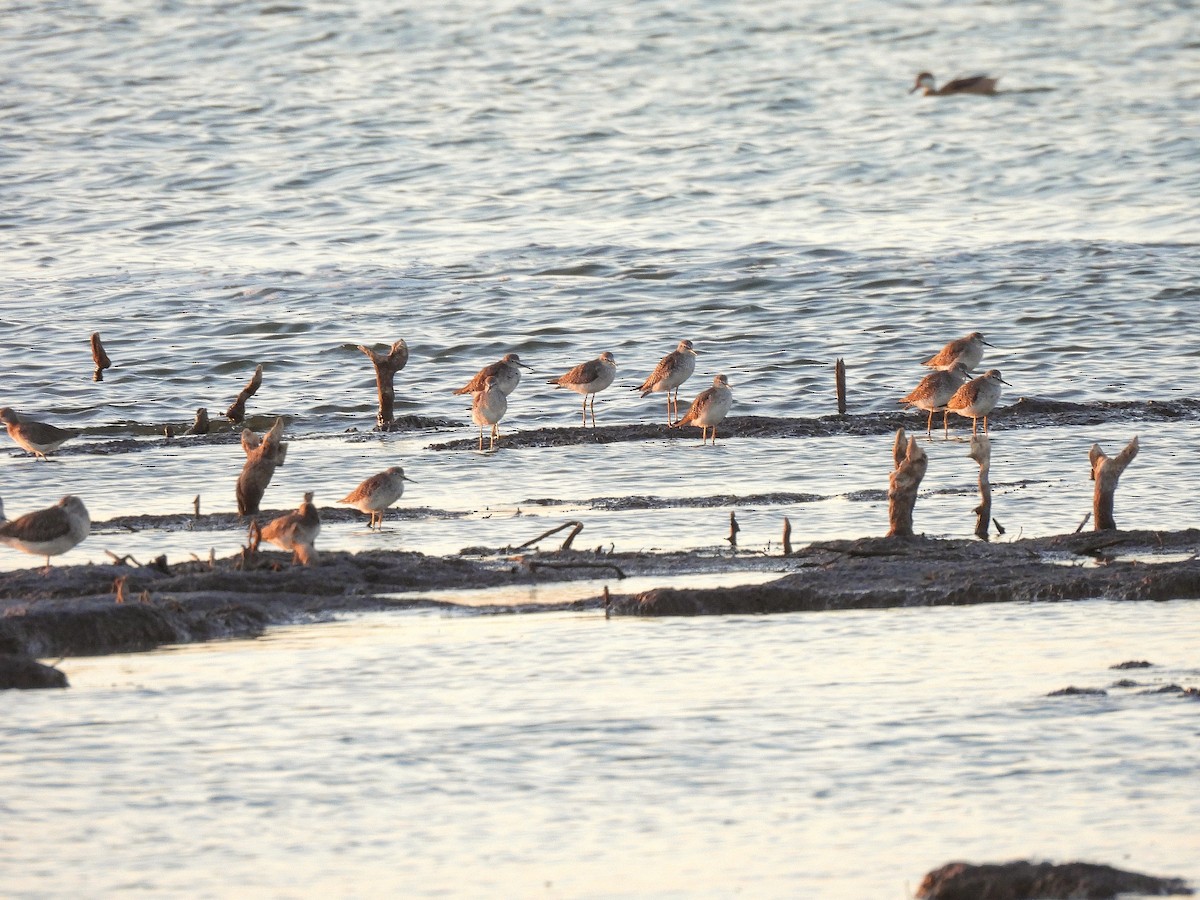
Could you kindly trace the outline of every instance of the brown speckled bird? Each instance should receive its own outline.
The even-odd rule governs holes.
[[[26,514],[14,520],[5,520],[2,502],[0,502],[0,542],[19,550],[46,558],[46,573],[50,568],[50,557],[67,551],[85,539],[90,532],[90,519],[86,508],[81,500],[73,495],[66,495],[55,506]]]

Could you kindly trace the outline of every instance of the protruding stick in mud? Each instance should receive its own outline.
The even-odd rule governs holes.
[[[737,534],[740,530],[740,526],[736,519],[735,513],[731,510],[730,515],[730,529],[729,534],[726,539],[731,545],[732,548],[737,549]]]
[[[103,380],[103,371],[112,366],[111,361],[104,349],[99,332],[93,332],[90,338],[91,350],[95,368],[93,376],[94,381],[99,382]]]
[[[263,374],[263,367],[260,363],[256,368],[253,376],[239,394],[234,402],[226,412],[226,416],[233,424],[241,424],[245,418],[245,406],[248,399],[255,394],[261,385]]]
[[[184,433],[191,435],[199,435],[208,434],[210,429],[210,421],[206,407],[197,408],[195,419],[193,425]]]
[[[258,513],[261,500],[277,466],[284,463],[288,445],[281,441],[284,424],[280,417],[268,432],[261,437],[249,429],[244,429],[241,436],[242,446],[247,458],[236,485],[236,493],[239,515],[245,516]]]
[[[989,530],[991,515],[992,496],[989,478],[990,468],[990,438],[985,434],[976,434],[971,437],[970,444],[969,457],[979,463],[979,486],[981,502],[974,510],[976,518],[975,535],[986,542],[989,538]]]
[[[782,539],[783,547],[783,555],[786,557],[792,555],[791,534],[791,524],[789,518],[785,517],[784,519]]]
[[[846,394],[845,365],[843,358],[837,358],[835,365],[835,384],[838,414],[845,415],[847,411]]]
[[[926,473],[928,462],[927,454],[917,444],[915,438],[910,438],[902,427],[897,431],[893,452],[895,467],[889,478],[889,537],[913,537],[913,512],[920,483]]]
[[[358,345],[358,349],[369,357],[375,369],[378,393],[379,409],[377,416],[377,427],[384,432],[390,430],[394,424],[394,402],[395,398],[393,382],[395,374],[406,366],[409,356],[409,351],[405,341],[401,339],[391,345],[388,353],[381,353],[365,345]]]
[[[1094,531],[1117,529],[1113,515],[1114,496],[1121,474],[1137,455],[1140,447],[1136,435],[1122,451],[1112,458],[1105,455],[1099,444],[1093,444],[1089,454],[1091,465],[1091,478],[1095,482],[1093,511],[1094,515]]]
[[[552,528],[512,549],[518,550],[525,549],[558,532],[568,528],[572,529],[565,540],[560,549],[565,550],[570,549],[574,539],[583,530],[584,524],[578,521],[569,521]]]

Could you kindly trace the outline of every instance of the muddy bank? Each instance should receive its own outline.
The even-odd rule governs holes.
[[[15,689],[27,689],[66,688],[68,684],[65,674],[56,668],[42,664],[28,656],[0,652],[0,690]]]
[[[1122,894],[1137,894],[1157,896],[1192,896],[1193,892],[1182,879],[1157,877],[1118,869],[1105,865],[1077,862],[1058,864],[1015,861],[1010,863],[975,865],[958,862],[949,864],[926,874],[915,896],[924,900],[1052,900],[1088,897],[1092,900],[1110,900]]]

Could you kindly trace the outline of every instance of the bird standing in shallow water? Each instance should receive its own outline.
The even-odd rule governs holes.
[[[922,72],[917,75],[914,85],[910,90],[909,94],[923,88],[923,96],[942,96],[960,94],[992,95],[996,93],[996,86],[998,79],[985,75],[976,75],[953,80],[944,85],[940,89],[936,87],[934,77],[930,72]]]
[[[494,450],[498,435],[498,424],[507,411],[507,397],[495,376],[488,376],[482,390],[475,393],[472,399],[472,421],[480,427],[479,450],[483,450],[483,427],[488,424],[491,428],[491,440],[489,449]]]
[[[965,417],[971,417],[973,421],[973,435],[977,432],[978,418],[983,417],[985,425],[985,434],[988,434],[988,416],[1000,399],[1002,389],[1001,385],[1010,384],[1003,380],[999,370],[992,369],[959,388],[947,404],[947,409]]]
[[[921,365],[949,371],[959,364],[964,365],[968,372],[974,371],[980,363],[985,347],[992,347],[980,332],[973,332],[963,337],[949,342],[935,355],[924,361]]]
[[[4,519],[3,506],[0,502],[0,542],[33,555],[46,556],[46,566],[44,573],[49,573],[51,556],[60,554],[74,547],[86,538],[90,530],[90,519],[86,508],[81,500],[73,495],[66,495],[55,506],[29,513],[10,521]]]
[[[643,398],[654,392],[667,392],[667,420],[669,426],[674,416],[678,414],[678,387],[694,373],[696,352],[690,340],[682,340],[676,349],[662,358],[652,373],[638,389]]]
[[[466,385],[459,389],[454,391],[455,395],[479,392],[483,389],[489,377],[495,377],[497,381],[497,386],[506,396],[512,393],[519,383],[521,378],[521,367],[532,371],[531,367],[521,362],[518,353],[508,353],[500,360],[482,368]]]
[[[350,505],[370,515],[369,528],[376,527],[382,529],[385,510],[403,495],[405,481],[416,483],[405,476],[401,466],[392,466],[382,472],[376,474],[363,481],[349,494],[338,502]]]
[[[963,363],[959,362],[949,369],[940,369],[930,373],[921,380],[915,389],[899,401],[909,406],[928,411],[927,436],[931,437],[932,417],[936,411],[944,411],[944,432],[948,437],[947,415],[946,405],[960,387],[970,380],[970,373]]]
[[[713,386],[707,389],[697,396],[686,414],[670,427],[681,427],[687,425],[694,425],[702,428],[702,444],[707,440],[707,428],[712,427],[712,442],[715,447],[717,425],[724,420],[732,406],[732,394],[726,375],[720,374],[714,377]]]
[[[595,428],[595,415],[594,408],[595,394],[611,385],[615,377],[617,367],[612,352],[605,351],[596,359],[580,364],[558,378],[548,380],[547,383],[568,389],[583,395],[583,425],[586,426],[589,394],[591,397],[592,424]]]
[[[56,450],[68,440],[77,436],[79,432],[72,430],[62,429],[52,425],[38,422],[21,420],[15,411],[8,407],[2,407],[0,411],[0,420],[4,423],[10,437],[25,450],[44,460],[47,454]]]
[[[275,519],[262,529],[261,534],[262,538],[284,549],[293,551],[293,562],[298,562],[306,566],[317,565],[317,555],[314,545],[321,528],[318,510],[312,503],[313,492],[306,492],[299,508],[295,511],[284,515]]]

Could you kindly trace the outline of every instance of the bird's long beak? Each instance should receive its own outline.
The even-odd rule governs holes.
[[[534,371],[533,367],[523,363],[519,362],[517,364],[522,367],[530,371]]]
[[[412,479],[406,476],[401,476],[403,481],[407,481],[413,483],[419,483]]]
[[[985,346],[994,348],[995,346],[984,340],[979,341]]]
[[[1004,380],[1003,378],[999,378],[1000,383],[1010,386],[1011,386],[1011,383]]]

